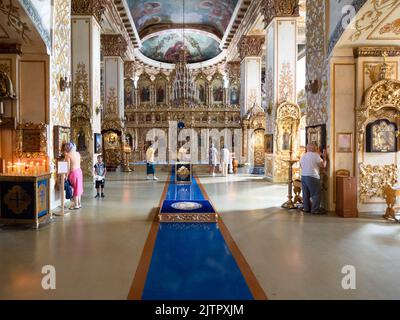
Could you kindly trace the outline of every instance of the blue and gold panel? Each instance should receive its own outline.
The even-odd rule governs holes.
[[[160,212],[161,214],[166,213],[174,214],[185,213],[195,213],[200,214],[211,213],[215,213],[214,208],[208,200],[195,200],[197,201],[189,200],[183,201],[177,200],[179,201],[173,200],[164,200]]]
[[[48,194],[48,180],[45,179],[43,180],[38,181],[37,186],[37,206],[38,218],[42,217],[47,214],[49,210],[48,205],[49,201],[48,200],[49,195]]]
[[[192,167],[190,163],[176,163],[175,172],[175,183],[179,184],[180,183],[186,183],[190,184],[192,181]]]
[[[9,182],[7,181],[0,184],[1,204],[1,218],[5,219],[26,220],[35,220],[35,204],[34,185],[30,182]]]

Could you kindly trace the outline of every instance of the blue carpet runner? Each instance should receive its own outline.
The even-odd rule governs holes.
[[[252,300],[253,296],[237,264],[222,235],[217,223],[160,223],[147,277],[142,295],[142,300]],[[206,199],[194,178],[191,185],[176,185],[172,174],[165,200],[201,201]]]

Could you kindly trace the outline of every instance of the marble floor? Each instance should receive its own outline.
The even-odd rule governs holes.
[[[400,282],[398,269],[400,265],[400,225],[388,223],[378,218],[343,219],[331,216],[314,216],[285,211],[279,208],[285,198],[286,186],[268,184],[262,178],[240,175],[226,178],[201,176],[201,182],[264,290],[270,299],[400,299]],[[105,199],[94,199],[93,185],[86,185],[82,210],[73,212],[65,217],[56,217],[54,222],[37,231],[30,228],[0,227],[0,299],[126,299],[155,213],[166,181],[166,173],[159,173],[160,181],[156,182],[143,180],[143,174],[137,173],[124,174],[112,173],[107,182]],[[44,265],[54,265],[57,273],[57,290],[46,291],[41,288],[41,270]],[[341,284],[343,275],[341,270],[346,264],[356,267],[356,290],[343,290]]]

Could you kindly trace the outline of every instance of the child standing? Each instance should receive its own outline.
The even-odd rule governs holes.
[[[95,184],[97,185],[95,185],[97,192],[95,198],[99,198],[100,197],[100,193],[99,192],[101,188],[101,198],[105,198],[104,191],[105,183],[105,179],[107,172],[106,166],[101,155],[100,154],[97,158],[97,162],[94,166]]]

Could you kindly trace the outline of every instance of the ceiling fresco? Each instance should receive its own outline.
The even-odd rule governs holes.
[[[145,56],[157,61],[167,63],[173,63],[177,61],[180,51],[185,48],[187,51],[187,59],[189,63],[202,62],[213,58],[220,54],[219,42],[213,37],[205,33],[193,30],[185,30],[185,41],[183,41],[183,35],[182,30],[171,30],[171,31],[159,33],[144,40],[141,51]]]
[[[132,17],[139,34],[143,34],[144,30],[163,25],[167,28],[176,25],[180,25],[184,23],[188,26],[213,32],[220,37],[225,33],[237,4],[238,0],[164,0],[154,1],[132,0],[127,0]],[[185,2],[185,18],[183,22],[183,2]]]

